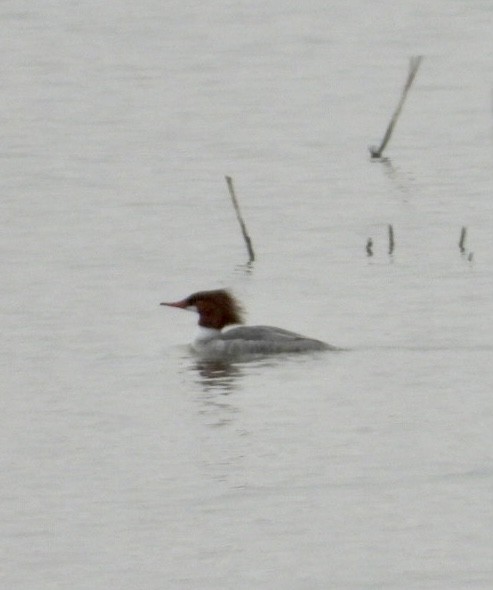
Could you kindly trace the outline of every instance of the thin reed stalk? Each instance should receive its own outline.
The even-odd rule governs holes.
[[[226,181],[236,214],[242,233],[244,240],[246,244],[249,256],[249,262],[253,262],[255,259],[255,255],[253,250],[252,243],[251,239],[247,232],[246,225],[244,221],[240,210],[239,205],[235,192],[233,183],[233,179],[229,176],[225,176]]]
[[[423,58],[423,56],[414,56],[410,58],[408,75],[397,106],[392,116],[384,136],[379,146],[371,146],[369,147],[371,158],[381,158],[382,154],[390,139],[401,112],[409,91],[414,80]]]

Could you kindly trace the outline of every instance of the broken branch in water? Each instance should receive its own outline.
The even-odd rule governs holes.
[[[236,214],[247,248],[249,255],[249,261],[253,262],[255,258],[251,240],[246,229],[246,226],[242,217],[241,213],[234,189],[233,183],[233,179],[229,176],[225,176],[228,187],[233,204]]]
[[[400,114],[408,93],[417,73],[422,60],[424,56],[414,56],[410,58],[408,77],[402,91],[402,94],[398,104],[393,114],[382,141],[379,147],[373,146],[369,147],[371,158],[381,158],[383,152],[389,141]]]

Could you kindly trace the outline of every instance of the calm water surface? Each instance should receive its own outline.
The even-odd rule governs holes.
[[[309,2],[129,2],[77,4],[57,1],[4,1],[0,9],[2,63],[1,234],[1,410],[0,577],[3,587],[19,590],[88,589],[360,589],[488,589],[493,586],[492,237],[492,5],[490,1]],[[248,309],[250,322],[283,326],[349,349],[345,353],[284,357],[230,365],[199,363],[185,348],[195,332],[195,317],[157,305],[201,288],[232,287]],[[369,161],[367,147],[381,138],[406,76],[409,56],[426,55],[383,163]],[[258,257],[250,266],[223,178],[232,175]],[[388,254],[388,223],[394,225],[395,250]],[[462,225],[468,228],[464,254],[457,248]],[[364,250],[370,236],[374,244],[371,258]]]

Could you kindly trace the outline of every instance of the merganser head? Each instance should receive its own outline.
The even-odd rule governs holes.
[[[228,325],[243,323],[243,311],[240,304],[229,291],[223,289],[204,291],[195,293],[180,301],[174,302],[164,302],[160,304],[197,312],[199,315],[199,326],[220,330]]]

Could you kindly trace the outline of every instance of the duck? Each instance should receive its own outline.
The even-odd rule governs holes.
[[[248,326],[242,325],[244,321],[244,309],[236,297],[228,289],[216,289],[196,292],[181,300],[173,302],[162,302],[161,305],[196,312],[198,316],[198,333],[192,345],[192,350],[202,356],[219,357],[229,357],[249,355],[267,355],[279,353],[300,353],[314,351],[335,351],[340,349],[320,340],[304,336],[295,332],[276,327],[263,325]]]

